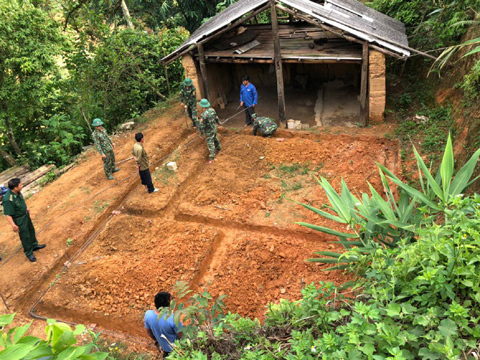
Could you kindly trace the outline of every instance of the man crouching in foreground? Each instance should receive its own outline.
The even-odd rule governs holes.
[[[180,321],[178,328],[174,321],[174,315],[172,314],[167,318],[168,313],[159,317],[161,308],[169,307],[172,297],[170,293],[166,292],[160,292],[156,294],[154,302],[156,310],[148,310],[145,315],[145,327],[149,336],[155,341],[155,344],[165,359],[173,350],[172,346],[176,339],[182,339],[183,333],[178,329],[181,329],[182,325]]]

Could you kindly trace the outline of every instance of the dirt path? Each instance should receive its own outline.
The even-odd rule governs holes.
[[[299,299],[301,287],[311,282],[330,281],[340,284],[348,279],[340,272],[323,272],[324,265],[304,262],[316,251],[343,249],[329,242],[333,238],[296,225],[295,220],[330,226],[337,226],[318,217],[288,199],[320,206],[327,200],[312,175],[327,177],[338,190],[343,177],[353,191],[362,192],[368,189],[367,180],[380,191],[375,162],[382,163],[395,172],[398,167],[398,143],[380,137],[382,127],[336,134],[321,132],[288,132],[281,129],[271,140],[251,136],[250,131],[220,130],[222,150],[212,165],[206,165],[208,155],[205,143],[192,129],[185,129],[182,114],[176,110],[171,110],[145,128],[146,147],[154,166],[153,178],[159,193],[147,195],[141,186],[133,162],[123,164],[115,182],[105,180],[99,156],[92,151],[85,156],[83,162],[28,200],[41,242],[47,243],[47,248],[39,252],[37,264],[30,263],[21,252],[15,252],[19,242],[4,221],[0,228],[0,249],[8,261],[0,265],[0,288],[11,311],[19,311],[26,315],[34,303],[37,315],[87,324],[141,338],[145,336],[142,319],[145,310],[151,308],[155,292],[171,289],[177,280],[185,280],[195,292],[206,289],[214,296],[227,295],[225,300],[228,310],[248,316],[263,318],[266,304],[284,298]],[[130,157],[133,133],[128,133],[116,139],[118,160]],[[179,170],[173,174],[160,165],[168,160],[177,162]]]

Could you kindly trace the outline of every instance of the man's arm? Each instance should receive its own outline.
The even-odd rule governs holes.
[[[134,146],[132,153],[132,154],[134,157],[138,167],[140,166],[140,162],[142,154],[142,150],[135,147]]]
[[[103,149],[101,147],[100,142],[97,136],[95,135],[93,135],[93,138],[94,144],[98,152],[102,157],[106,157],[104,153],[103,154]]]
[[[183,337],[183,332],[179,331],[181,332],[177,332],[177,336],[179,340],[180,339]]]
[[[252,91],[254,98],[253,102],[253,106],[257,105],[258,95],[256,89],[256,88],[253,84],[252,86]]]
[[[258,122],[254,122],[253,129],[253,135],[256,136],[258,128]]]
[[[244,102],[243,97],[243,91],[242,91],[244,86],[242,85],[241,84],[240,93],[240,100],[241,104],[240,105],[242,106]]]
[[[12,228],[14,232],[18,232],[19,230],[18,226],[14,223],[13,219],[10,215],[6,215],[6,217],[7,221]]]

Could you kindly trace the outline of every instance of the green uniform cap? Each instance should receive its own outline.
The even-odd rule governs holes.
[[[185,86],[191,86],[193,85],[193,81],[189,78],[186,78],[183,83],[184,83]]]
[[[92,125],[92,126],[97,127],[95,126],[100,126],[104,125],[104,124],[101,119],[97,118],[93,120]]]
[[[250,116],[254,119],[255,119],[259,116],[255,113]]]
[[[202,99],[199,104],[202,107],[206,108],[211,106],[211,105],[207,99]]]

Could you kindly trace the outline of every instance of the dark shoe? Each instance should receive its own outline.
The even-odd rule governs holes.
[[[114,180],[114,177],[111,175],[110,175],[106,177],[108,178],[106,179],[110,180]]]
[[[120,171],[120,168],[116,168],[111,172],[116,172]]]
[[[222,149],[216,149],[216,151],[218,154],[221,150]]]
[[[44,244],[39,244],[38,246],[34,247],[33,251],[36,251],[44,248],[47,246]]]
[[[37,259],[36,258],[34,255],[30,255],[32,256],[27,257],[30,262],[36,262]]]
[[[154,190],[150,192],[147,193],[152,193],[157,192],[160,190],[156,188],[154,188]]]

